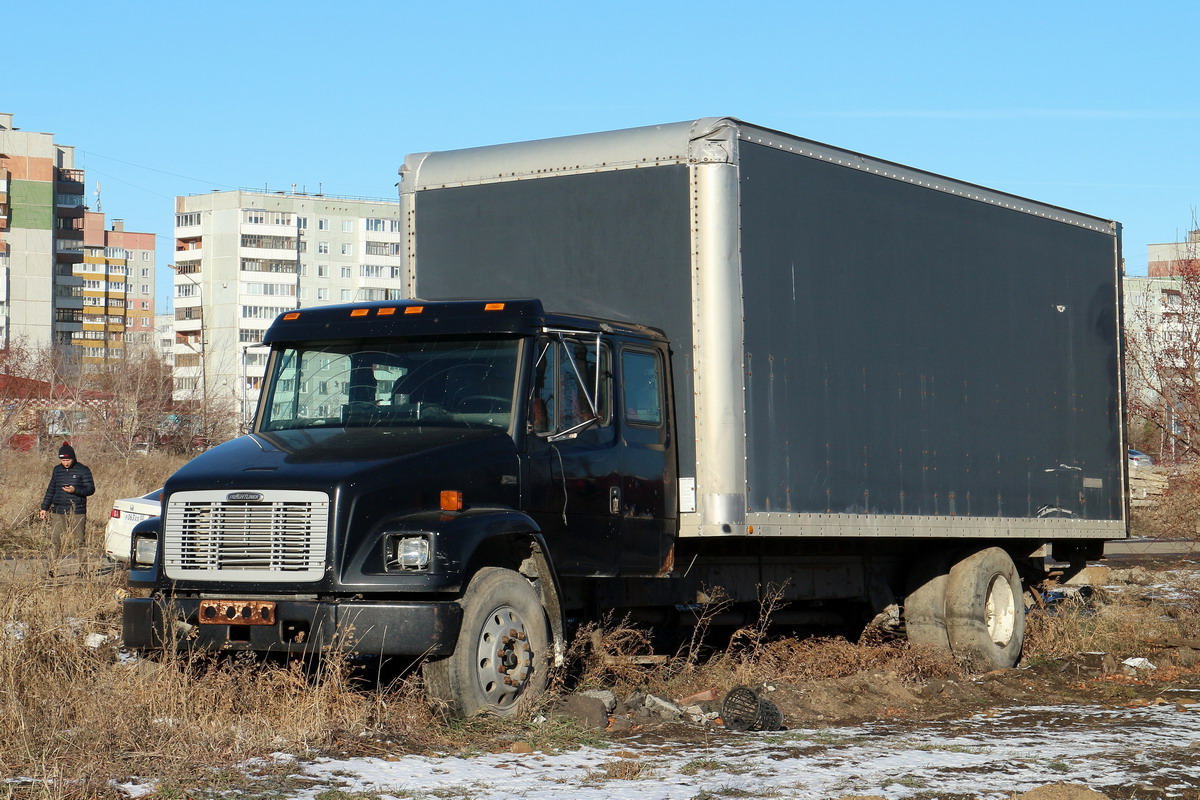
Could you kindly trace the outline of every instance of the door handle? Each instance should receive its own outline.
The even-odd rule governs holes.
[[[614,515],[620,515],[620,488],[615,486],[610,488],[610,513]]]

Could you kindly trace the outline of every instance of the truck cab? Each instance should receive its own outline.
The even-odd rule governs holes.
[[[281,315],[266,334],[272,357],[252,432],[196,457],[166,482],[162,521],[136,530],[131,581],[153,591],[124,605],[125,641],[132,647],[181,646],[307,654],[330,646],[368,655],[432,656],[428,682],[464,712],[510,710],[522,694],[544,682],[550,662],[562,650],[564,607],[579,601],[578,578],[659,576],[669,571],[678,519],[668,345],[662,333],[643,326],[546,313],[537,300],[365,303],[300,310]]]

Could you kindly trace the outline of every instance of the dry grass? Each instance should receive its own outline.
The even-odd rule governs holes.
[[[1161,574],[1139,568],[1113,570],[1111,578],[1115,591],[1101,591],[1100,596],[1091,601],[1068,601],[1046,610],[1028,614],[1024,655],[1027,660],[1055,658],[1083,652],[1105,652],[1120,658],[1147,655],[1148,649],[1168,640],[1200,640],[1200,576],[1193,572],[1190,580],[1182,574],[1175,575],[1172,589],[1160,587]]]
[[[769,633],[771,617],[782,605],[780,591],[769,587],[761,594],[759,614],[753,622],[736,630],[719,651],[705,645],[712,621],[731,606],[719,590],[708,591],[711,602],[698,612],[693,633],[674,656],[661,660],[650,660],[652,633],[622,620],[606,619],[602,624],[584,626],[568,653],[568,673],[575,677],[574,686],[610,688],[623,695],[637,690],[675,699],[708,689],[718,689],[722,694],[737,685],[755,685],[770,682],[795,684],[853,675],[867,670],[886,671],[910,682],[962,674],[958,665],[933,648],[908,646],[907,642],[872,639],[855,643],[839,637],[772,637]]]
[[[390,740],[406,751],[431,745],[437,727],[431,711],[416,695],[418,688],[412,681],[381,691],[362,691],[345,662],[332,656],[312,670],[299,663],[274,665],[255,660],[238,661],[167,654],[159,660],[125,660],[119,656],[118,579],[108,574],[48,583],[42,573],[23,576],[0,586],[0,725],[0,774],[46,781],[42,798],[104,796],[106,781],[140,775],[179,781],[278,751],[339,750],[369,734],[369,742]]]
[[[57,443],[50,451],[22,453],[0,447],[0,549],[8,555],[42,552],[49,539],[48,523],[37,523],[37,514],[51,471],[56,464]],[[164,453],[152,453],[145,455],[117,455],[110,451],[93,450],[88,439],[72,439],[80,461],[92,470],[97,492],[88,499],[87,533],[89,546],[95,553],[100,551],[103,533],[113,501],[120,498],[139,496],[160,487],[167,477],[186,461],[185,457]]]

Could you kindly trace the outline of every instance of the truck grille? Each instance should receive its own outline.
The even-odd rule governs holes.
[[[329,496],[322,492],[281,490],[245,491],[207,490],[174,493],[169,497],[164,518],[163,564],[167,577],[177,579],[199,579],[273,582],[318,580],[324,575],[328,538]]]

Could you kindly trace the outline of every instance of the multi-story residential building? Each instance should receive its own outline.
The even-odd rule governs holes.
[[[203,397],[208,406],[240,408],[243,416],[256,404],[267,360],[267,348],[257,346],[274,317],[297,306],[401,298],[401,219],[399,202],[301,193],[237,190],[176,198],[174,304],[176,337],[174,371],[176,400]]]
[[[153,319],[155,351],[168,367],[174,367],[175,346],[174,313],[155,314]]]
[[[1185,268],[1195,269],[1200,268],[1200,229],[1189,231],[1186,242],[1152,244],[1148,245],[1148,275],[1153,278],[1158,277],[1179,276]]]
[[[56,346],[66,361],[73,361],[73,335],[82,331],[82,280],[72,269],[83,260],[84,172],[74,169],[74,147],[56,144],[53,134],[23,131],[13,127],[13,114],[0,112],[0,347],[20,338],[33,347]]]
[[[83,170],[74,168],[74,147],[56,144],[53,134],[22,131],[13,127],[13,114],[0,113],[0,348],[19,338],[32,347],[53,346],[63,367],[93,366],[124,354],[128,335],[148,336],[153,312],[154,234],[125,232],[117,221],[111,231],[106,231],[103,214],[87,211]],[[127,282],[129,269],[143,279],[134,284]]]
[[[103,213],[88,211],[84,215],[84,263],[74,269],[83,279],[83,330],[75,335],[85,369],[136,352],[153,352],[153,341],[155,234],[125,231],[123,220],[114,220],[111,229],[106,229]]]

